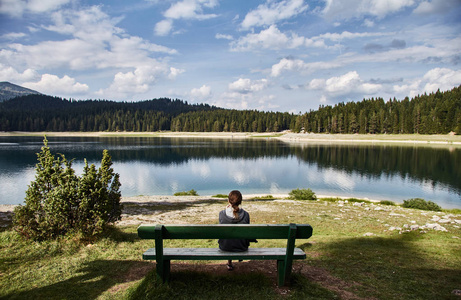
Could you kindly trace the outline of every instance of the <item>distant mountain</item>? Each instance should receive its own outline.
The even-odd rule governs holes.
[[[19,96],[23,96],[33,94],[42,94],[38,92],[30,89],[29,89],[13,84],[9,82],[0,82],[0,102],[14,98]]]

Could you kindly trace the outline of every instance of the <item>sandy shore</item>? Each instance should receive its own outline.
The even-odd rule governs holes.
[[[181,138],[201,138],[224,139],[241,139],[252,138],[277,139],[285,142],[296,143],[356,143],[387,144],[423,145],[428,146],[438,145],[461,146],[461,135],[454,135],[450,134],[444,135],[429,135],[407,134],[325,134],[303,133],[293,133],[288,131],[282,132],[261,133],[223,132],[176,132],[166,131],[164,132],[0,132],[0,136],[36,136],[77,137],[117,137],[121,136],[134,137],[158,137]]]

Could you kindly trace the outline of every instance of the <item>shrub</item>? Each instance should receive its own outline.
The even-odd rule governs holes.
[[[299,189],[293,190],[289,193],[289,199],[302,200],[317,200],[317,198],[314,192],[310,189],[301,189],[297,188]]]
[[[362,199],[354,198],[348,198],[343,200],[349,202],[354,203],[371,203],[371,201]]]
[[[341,198],[335,197],[336,198],[332,197],[329,197],[325,198],[321,198],[321,200],[328,202],[336,202],[342,200]]]
[[[262,196],[257,196],[252,198],[252,200],[275,200],[276,198],[274,196],[270,195],[266,195]]]
[[[218,195],[214,195],[211,197],[218,198],[228,198],[228,195],[222,194],[216,194]]]
[[[27,238],[35,240],[43,240],[55,238],[70,233],[77,233],[84,237],[89,237],[101,233],[109,223],[120,219],[121,212],[119,175],[115,173],[111,167],[112,163],[108,150],[104,150],[100,168],[97,171],[94,165],[89,166],[85,159],[85,166],[82,176],[78,177],[72,167],[72,161],[68,161],[62,153],[57,159],[51,154],[46,137],[40,153],[37,153],[38,159],[35,180],[31,182],[26,192],[25,205],[16,207],[13,222],[15,230]]]
[[[383,205],[395,206],[396,205],[395,202],[387,200],[381,200],[379,203]]]
[[[437,211],[441,211],[442,210],[440,206],[435,203],[431,201],[427,201],[423,199],[419,198],[414,198],[412,199],[404,200],[402,206],[406,208],[411,208],[425,210]]]
[[[199,196],[197,192],[193,189],[192,189],[189,191],[177,192],[173,195],[176,196]]]

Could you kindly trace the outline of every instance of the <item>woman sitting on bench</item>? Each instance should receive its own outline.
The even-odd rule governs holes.
[[[248,212],[239,207],[242,201],[242,194],[238,190],[234,190],[229,193],[228,198],[229,203],[226,208],[219,213],[219,224],[250,224],[250,216]],[[235,252],[240,252],[247,251],[250,244],[250,242],[257,242],[256,240],[240,239],[219,239],[218,241],[220,249],[224,251]],[[229,271],[233,270],[232,260],[228,260],[227,267]]]

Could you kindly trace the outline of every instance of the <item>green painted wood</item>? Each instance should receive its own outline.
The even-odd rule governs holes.
[[[163,259],[170,260],[226,260],[230,259],[235,260],[241,259],[248,260],[284,260],[286,256],[286,248],[250,248],[246,251],[242,252],[229,252],[223,251],[218,248],[163,248]],[[143,260],[156,260],[157,258],[156,248],[151,248],[143,253]],[[298,248],[294,248],[293,259],[305,259],[306,255],[302,249]]]
[[[242,224],[234,225],[230,224],[198,225],[146,225],[138,226],[138,236],[143,239],[155,239],[155,248],[148,249],[143,255],[143,259],[148,260],[156,260],[157,264],[157,274],[163,282],[168,282],[170,273],[170,264],[171,260],[226,260],[230,259],[235,260],[277,260],[278,284],[283,286],[291,273],[292,263],[293,259],[306,259],[306,254],[300,249],[295,247],[295,239],[306,239],[311,237],[313,230],[311,226],[307,224],[271,225],[273,224]],[[238,238],[236,239],[287,239],[287,248],[251,248],[243,252],[229,252],[223,251],[217,248],[163,248],[163,239],[219,239],[221,238],[226,239]]]
[[[154,233],[155,245],[157,249],[156,261],[157,263],[156,272],[158,277],[162,279],[163,283],[167,280],[166,273],[170,271],[167,270],[166,272],[165,268],[167,267],[163,256],[163,231],[164,227],[161,225],[156,225],[154,229]]]
[[[283,268],[279,273],[278,281],[280,286],[284,285],[286,280],[290,277],[292,268],[293,257],[293,253],[295,246],[295,244],[297,228],[296,224],[290,224],[289,227],[289,232],[287,238],[287,242],[286,255],[284,259],[284,263]]]
[[[277,260],[277,282],[278,286],[283,286],[285,282],[285,275],[283,271],[285,268],[285,262],[284,258]]]
[[[164,225],[163,239],[217,239],[221,238],[226,239],[238,238],[249,239],[286,239],[288,235],[289,225],[287,224],[276,225],[268,224],[241,224],[237,225],[227,224],[214,224],[212,225]],[[154,239],[154,233],[156,225],[150,225],[146,224],[138,226],[138,236],[143,239]],[[311,226],[307,224],[298,224],[297,227],[296,239],[307,239],[311,237],[313,230]]]

